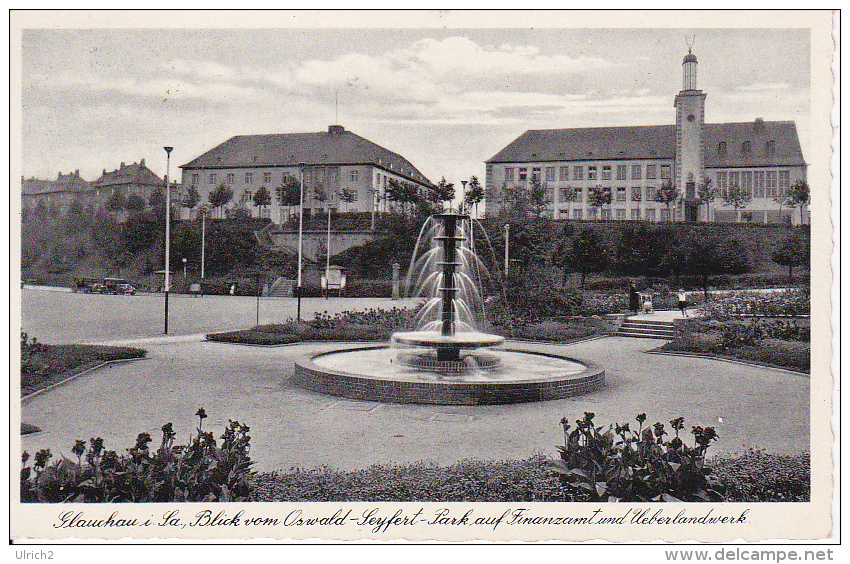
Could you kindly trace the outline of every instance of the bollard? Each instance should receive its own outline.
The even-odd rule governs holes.
[[[399,273],[400,267],[399,263],[394,263],[392,266],[393,270],[392,279],[392,300],[400,300],[399,287]]]

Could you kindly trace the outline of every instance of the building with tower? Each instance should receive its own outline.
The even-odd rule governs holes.
[[[545,190],[546,214],[553,218],[665,221],[697,221],[778,223],[787,222],[800,223],[801,213],[782,206],[796,180],[806,180],[807,169],[794,121],[766,121],[758,117],[753,122],[705,124],[705,107],[707,94],[698,89],[697,77],[698,61],[690,49],[683,61],[682,90],[674,97],[675,125],[666,125],[528,130],[486,162],[485,184],[486,188],[485,214],[498,214],[506,188],[530,189],[535,181]],[[723,206],[723,196],[732,187],[738,187],[751,195],[751,201],[739,209]],[[669,181],[680,191],[680,198],[668,204],[656,201],[657,191]],[[719,192],[714,201],[703,202],[700,198],[699,187],[707,181]],[[591,205],[592,193],[610,193],[611,204]],[[804,209],[803,222],[809,223],[808,211]]]

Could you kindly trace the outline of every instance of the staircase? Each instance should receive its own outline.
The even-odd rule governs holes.
[[[269,289],[269,297],[293,297],[293,291],[294,281],[280,277],[278,277],[274,282]]]
[[[661,339],[672,340],[674,337],[674,326],[672,322],[637,319],[626,319],[620,327],[616,334],[617,336],[630,337]]]

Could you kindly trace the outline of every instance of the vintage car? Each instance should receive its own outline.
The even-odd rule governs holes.
[[[127,280],[118,278],[105,278],[103,281],[104,288],[102,293],[111,294],[125,294],[134,295],[136,290]]]

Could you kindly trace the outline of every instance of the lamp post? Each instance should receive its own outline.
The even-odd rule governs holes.
[[[300,185],[299,223],[298,248],[297,300],[297,321],[301,322],[301,304],[302,282],[302,264],[303,242],[304,186],[304,169],[305,163],[299,163]]]
[[[202,217],[202,230],[201,253],[201,279],[203,280],[205,277],[205,225],[207,209],[205,205],[201,207]]]
[[[505,234],[504,233],[505,241],[504,269],[505,276],[507,276],[509,272],[509,242],[510,224],[505,224],[504,228]]]
[[[331,241],[331,205],[333,202],[333,195],[329,199],[327,214],[328,212],[327,236],[326,259],[326,271],[325,275],[326,285],[325,294],[326,300],[329,299],[329,273]]]
[[[466,200],[466,185],[468,181],[466,180],[461,180],[462,188],[462,199],[460,205],[461,209],[465,208]]]
[[[187,278],[187,260],[184,256],[182,259],[184,274],[184,282]]]
[[[164,149],[167,154],[166,191],[165,230],[165,259],[164,290],[165,294],[164,315],[164,334],[168,335],[168,306],[170,287],[170,188],[169,184],[170,180],[170,157],[173,147],[166,146]]]

